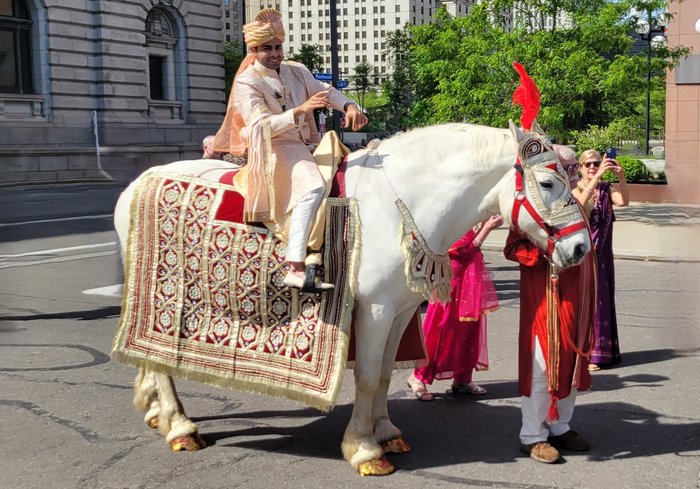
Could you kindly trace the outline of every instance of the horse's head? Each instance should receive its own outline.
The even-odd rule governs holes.
[[[546,250],[550,260],[560,269],[579,264],[591,249],[591,243],[586,221],[570,190],[568,178],[548,138],[535,121],[531,131],[524,131],[511,123],[510,127],[518,147],[512,210],[510,214],[511,225],[519,230],[542,249]]]

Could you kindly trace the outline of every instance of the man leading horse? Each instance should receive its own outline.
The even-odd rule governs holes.
[[[318,81],[304,65],[294,62],[283,61],[283,45],[285,34],[280,12],[274,9],[264,9],[243,28],[245,41],[250,51],[238,70],[232,88],[225,120],[216,136],[215,150],[227,153],[242,154],[247,150],[248,168],[244,219],[248,222],[278,223],[285,214],[290,213],[286,259],[290,268],[283,281],[286,286],[324,291],[334,288],[332,284],[324,282],[312,275],[305,265],[309,235],[314,217],[323,198],[324,183],[310,150],[321,141],[313,116],[313,109],[330,108],[345,111],[345,124],[357,131],[367,124],[367,118],[355,103],[330,85]]]

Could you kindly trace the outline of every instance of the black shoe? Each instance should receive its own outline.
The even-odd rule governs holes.
[[[548,437],[548,442],[552,445],[558,448],[564,448],[575,451],[587,451],[590,449],[590,445],[588,441],[574,430],[570,430],[561,435]]]

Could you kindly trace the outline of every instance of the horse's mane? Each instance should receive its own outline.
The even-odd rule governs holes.
[[[414,158],[419,155],[425,155],[431,160],[435,160],[438,155],[445,152],[456,151],[468,146],[471,161],[477,164],[492,160],[503,153],[504,143],[511,138],[510,130],[466,123],[449,123],[412,129],[408,131],[399,133],[381,142],[379,150],[380,153],[391,153],[393,157],[406,155]]]

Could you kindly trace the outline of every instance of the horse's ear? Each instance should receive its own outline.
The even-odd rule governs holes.
[[[525,133],[517,126],[514,124],[512,120],[509,120],[509,128],[514,138],[518,143],[525,137]]]
[[[532,131],[538,134],[542,135],[546,135],[546,134],[542,128],[539,125],[536,119],[535,119],[532,124]]]

